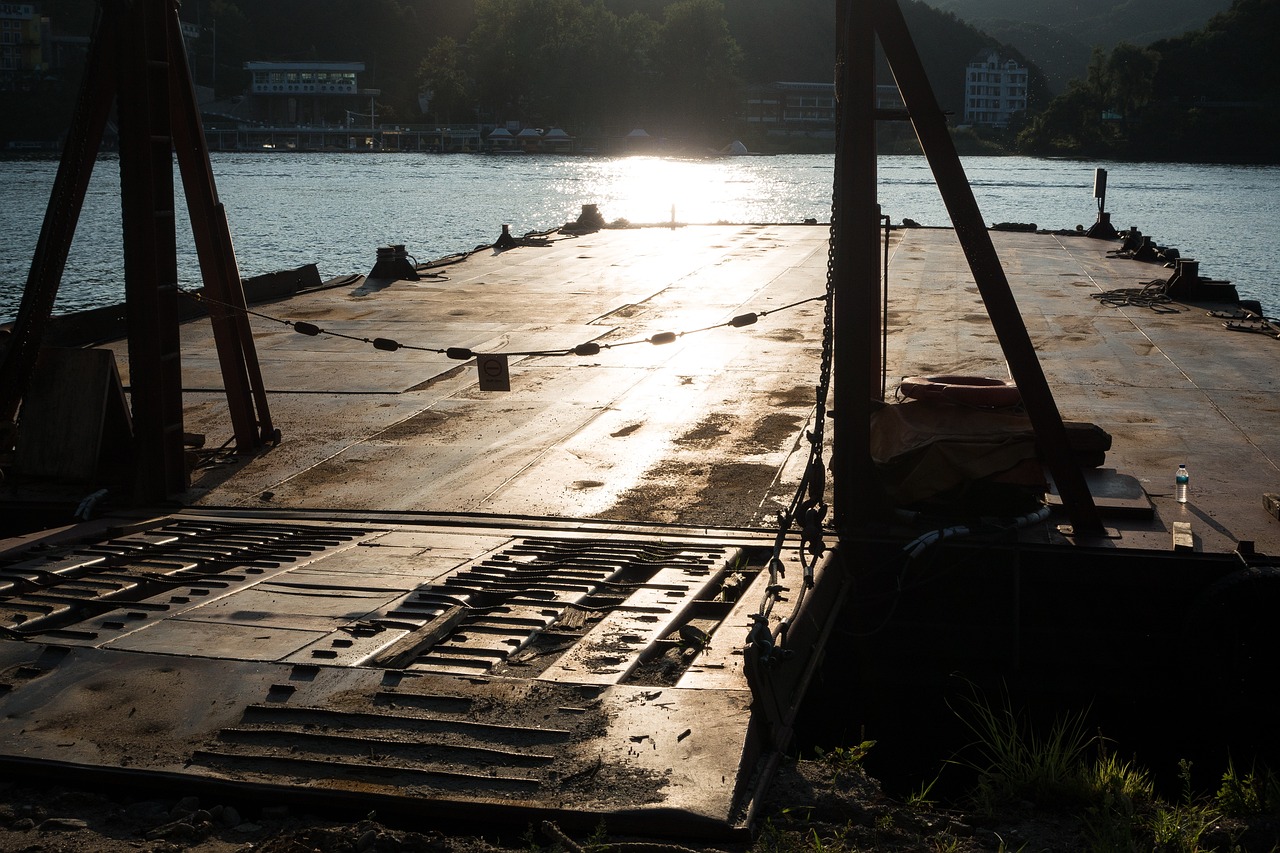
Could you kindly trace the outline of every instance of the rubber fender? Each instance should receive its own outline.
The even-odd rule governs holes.
[[[899,391],[905,397],[921,400],[944,401],[958,404],[990,408],[1005,408],[1018,405],[1021,401],[1021,396],[1016,384],[1003,380],[984,377],[953,375],[907,377],[900,382]]]

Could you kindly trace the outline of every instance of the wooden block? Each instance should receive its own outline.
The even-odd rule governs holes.
[[[1280,521],[1280,494],[1268,493],[1263,495],[1263,504],[1268,513]]]
[[[1173,546],[1175,551],[1194,551],[1194,539],[1191,522],[1174,522],[1173,527]]]
[[[105,349],[71,349],[49,348],[42,351],[29,390],[23,400],[18,426],[14,462],[17,473],[29,476],[80,482],[93,480],[107,469],[127,468],[132,434],[128,406],[124,396],[112,351]]]

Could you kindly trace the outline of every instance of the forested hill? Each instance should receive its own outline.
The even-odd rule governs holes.
[[[1092,49],[1098,47],[1109,49],[1122,42],[1143,46],[1201,28],[1213,15],[1229,8],[1231,0],[1063,0],[1029,3],[1024,0],[925,0],[940,10],[952,13],[995,38],[1012,45],[1035,60],[1048,77],[1055,91],[1061,91],[1069,80],[1084,77]]]
[[[1215,16],[1201,29],[1144,48],[1121,44],[1107,54],[1097,53],[1084,80],[1077,81],[1034,118],[1018,141],[1029,153],[1132,159],[1274,163],[1280,161],[1275,139],[1280,133],[1280,55],[1275,48],[1275,33],[1280,32],[1280,0],[1236,0],[1228,11]]]
[[[263,0],[184,0],[179,14],[200,33],[190,56],[197,84],[214,88],[221,99],[241,94],[249,84],[243,63],[252,60],[362,61],[361,86],[379,90],[375,112],[385,122],[509,120],[606,135],[646,124],[664,134],[721,143],[733,133],[740,84],[833,79],[836,0]],[[1027,153],[1097,157],[1277,162],[1274,140],[1280,132],[1280,55],[1273,42],[1280,29],[1280,0],[1238,0],[1195,30],[1180,31],[1192,15],[1202,16],[1228,0],[1069,0],[1051,4],[1028,4],[1023,0],[899,0],[943,109],[962,113],[964,65],[989,46],[1031,65],[1030,110],[1017,145]],[[0,140],[56,140],[65,130],[78,84],[76,68],[61,74],[39,73],[0,93]],[[1049,52],[1011,50],[958,16],[1014,15],[1019,25],[1060,33],[1065,25],[1077,41],[1112,39],[1116,47],[1092,55],[1052,99],[1037,67]],[[40,5],[58,36],[87,35],[97,0],[51,0]],[[424,117],[417,94],[433,91],[432,112]],[[1181,33],[1145,44],[1158,27]]]
[[[725,0],[724,11],[731,35],[742,49],[743,57],[739,75],[744,82],[801,81],[826,81],[832,79],[836,42],[836,0]],[[1035,66],[1035,57],[1004,44],[949,12],[937,10],[922,0],[899,0],[937,96],[944,109],[962,115],[965,66],[986,48],[997,48],[1005,56]],[[607,7],[620,16],[637,12],[659,19],[674,0],[605,0]],[[1046,104],[1049,92],[1038,69],[1032,75],[1032,99]],[[883,82],[893,82],[887,67],[882,62],[880,76]]]
[[[954,14],[977,25],[990,20],[1014,21],[1067,29],[1082,39],[1108,48],[1121,41],[1142,45],[1202,27],[1213,15],[1230,7],[1230,0],[1082,0],[1058,0],[1052,3],[1029,3],[1024,0],[927,0],[932,6]]]
[[[248,58],[288,59],[297,56],[364,60],[377,77],[374,83],[404,105],[413,100],[401,84],[411,82],[430,45],[442,35],[465,43],[475,23],[477,6],[526,5],[520,0],[275,0],[265,3],[200,0],[194,6],[209,3],[236,32],[230,49]],[[742,51],[736,77],[740,82],[825,81],[833,78],[836,0],[729,0],[721,5],[730,34]],[[1003,45],[949,13],[937,11],[921,0],[901,1],[943,108],[962,112],[964,66],[984,48]],[[659,23],[679,0],[602,0],[604,7],[620,20],[636,14]],[[1033,98],[1046,103],[1048,92],[1038,74],[1033,75]],[[1034,64],[1033,57],[1005,48],[1007,55]],[[595,5],[595,0],[571,0],[585,8]],[[556,3],[545,0],[549,18]],[[580,85],[591,86],[591,78],[584,74]],[[230,55],[218,63],[226,69]]]
[[[479,19],[512,18],[533,24],[507,48],[530,56],[543,48],[535,43],[540,20],[562,22],[568,18],[565,9],[576,9],[596,27],[600,16],[589,10],[602,8],[620,22],[634,15],[660,26],[672,7],[695,5],[697,0],[270,0],[184,0],[180,15],[205,33],[194,48],[197,83],[213,83],[223,98],[238,94],[248,83],[242,64],[248,60],[355,60],[368,66],[361,84],[381,89],[386,115],[412,121],[423,60],[440,37],[451,37],[462,47],[462,60],[474,62],[492,52],[468,41]],[[831,80],[833,75],[836,0],[725,0],[715,3],[740,51],[732,79],[741,83]],[[943,107],[956,113],[962,110],[964,65],[982,50],[1000,43],[949,14],[937,11],[919,0],[901,0]],[[55,28],[70,35],[87,32],[95,0],[58,0]],[[578,70],[576,86],[606,85],[612,78],[587,67],[562,70],[567,76]],[[1047,89],[1036,90],[1037,75],[1033,74],[1033,101],[1047,102]],[[485,69],[465,68],[473,79],[484,76]],[[1005,53],[1025,61],[1035,57]],[[643,35],[645,27],[625,31]]]

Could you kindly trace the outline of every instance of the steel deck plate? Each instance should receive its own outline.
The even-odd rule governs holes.
[[[767,746],[740,655],[771,579],[764,567],[771,539],[763,533],[645,534],[599,527],[589,531],[369,520],[364,523],[235,518],[191,511],[137,522],[79,541],[69,532],[48,544],[26,541],[0,551],[0,577],[15,581],[0,603],[0,764],[66,772],[184,779],[189,783],[278,788],[300,796],[349,794],[450,814],[475,811],[503,821],[550,813],[570,822],[607,816],[611,827],[647,829],[659,813],[668,832],[732,834],[744,826]],[[783,595],[795,595],[804,573],[790,556]]]

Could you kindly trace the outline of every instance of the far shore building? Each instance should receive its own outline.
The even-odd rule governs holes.
[[[382,151],[457,152],[474,151],[480,148],[481,126],[469,124],[447,126],[383,122],[376,101],[382,90],[360,87],[359,75],[366,69],[363,62],[300,61],[296,62],[249,61],[244,66],[252,78],[245,94],[202,104],[205,134],[212,150],[276,151]]]
[[[363,62],[283,62],[252,61],[244,63],[251,76],[250,93],[253,119],[263,124],[277,126],[355,126],[372,127],[376,121],[376,97],[381,90],[359,88],[358,75],[366,69]]]
[[[774,136],[834,137],[836,128],[835,88],[833,83],[813,82],[780,82],[745,87],[739,106],[739,120],[748,126]],[[899,110],[903,108],[903,102],[896,86],[890,84],[876,86],[876,108],[888,110]]]
[[[1027,110],[1028,68],[1011,59],[1004,61],[997,51],[986,51],[968,64],[966,68],[964,123],[970,125],[994,127],[1006,127],[1013,115]]]
[[[43,30],[48,30],[48,19],[40,17],[33,4],[0,3],[0,89],[9,90],[21,87],[26,77],[44,70],[47,65],[44,46],[46,41]]]

